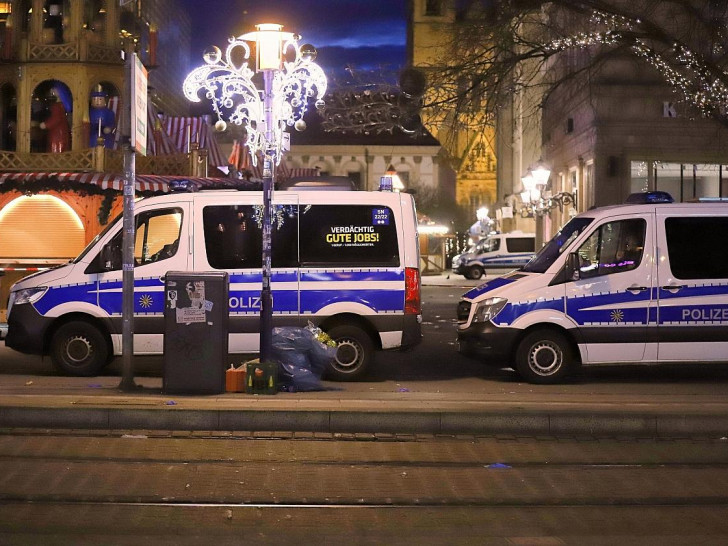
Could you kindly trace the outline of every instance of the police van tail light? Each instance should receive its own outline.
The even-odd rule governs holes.
[[[420,274],[418,268],[405,268],[405,314],[421,314],[421,293]]]

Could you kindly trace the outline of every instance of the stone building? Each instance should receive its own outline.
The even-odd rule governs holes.
[[[469,211],[474,220],[477,210],[483,206],[492,207],[498,200],[496,175],[497,165],[495,127],[487,121],[484,112],[477,130],[468,131],[455,129],[446,123],[432,123],[425,111],[424,122],[446,150],[446,160],[456,173],[455,194],[457,204]],[[460,14],[458,10],[458,3],[453,0],[410,0],[409,7],[408,42],[408,61],[412,67],[426,67],[438,62],[445,55],[457,56],[458,52],[449,50],[451,44],[449,38]]]
[[[511,104],[501,112],[498,125],[501,132],[499,162],[509,167],[499,174],[499,193],[519,193],[523,188],[520,179],[539,158],[552,172],[546,188],[553,195],[564,192],[573,196],[576,203],[553,208],[536,217],[538,230],[546,240],[574,214],[585,211],[592,207],[623,203],[629,194],[649,190],[666,190],[679,202],[703,198],[728,197],[728,127],[714,120],[706,118],[679,98],[680,94],[647,62],[628,53],[612,57],[597,69],[588,70],[550,92],[545,102],[543,92],[531,88],[515,96]],[[654,3],[650,18],[687,42],[702,40],[703,36],[689,34],[693,23],[685,19],[686,12],[667,4]],[[546,66],[552,76],[588,66],[595,53],[595,48],[577,47],[561,53]],[[697,1],[696,10],[702,9]]]

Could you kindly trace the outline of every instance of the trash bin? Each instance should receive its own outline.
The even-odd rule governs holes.
[[[224,272],[168,272],[165,278],[165,318],[163,381],[163,392],[168,393],[193,394],[215,394],[225,392],[225,370],[228,353],[228,274]]]

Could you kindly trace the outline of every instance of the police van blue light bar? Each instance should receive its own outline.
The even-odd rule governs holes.
[[[169,192],[194,192],[198,190],[197,185],[186,179],[178,179],[174,180],[171,180],[168,185]]]
[[[673,197],[668,192],[662,191],[650,191],[648,192],[632,193],[625,201],[626,204],[645,204],[668,203],[673,203],[674,201]]]

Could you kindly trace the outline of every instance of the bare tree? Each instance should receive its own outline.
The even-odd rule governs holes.
[[[487,122],[493,122],[496,114],[515,94],[528,90],[539,90],[542,101],[534,105],[537,110],[560,86],[583,85],[583,76],[596,74],[613,59],[632,58],[641,63],[644,73],[672,87],[676,95],[676,102],[687,104],[696,115],[712,118],[728,127],[728,55],[727,46],[728,2],[722,0],[472,0],[458,3],[459,9],[449,42],[438,45],[439,54],[430,65],[420,67],[427,73],[428,89],[424,102],[426,125],[449,126],[452,134],[482,127],[484,112]]]

